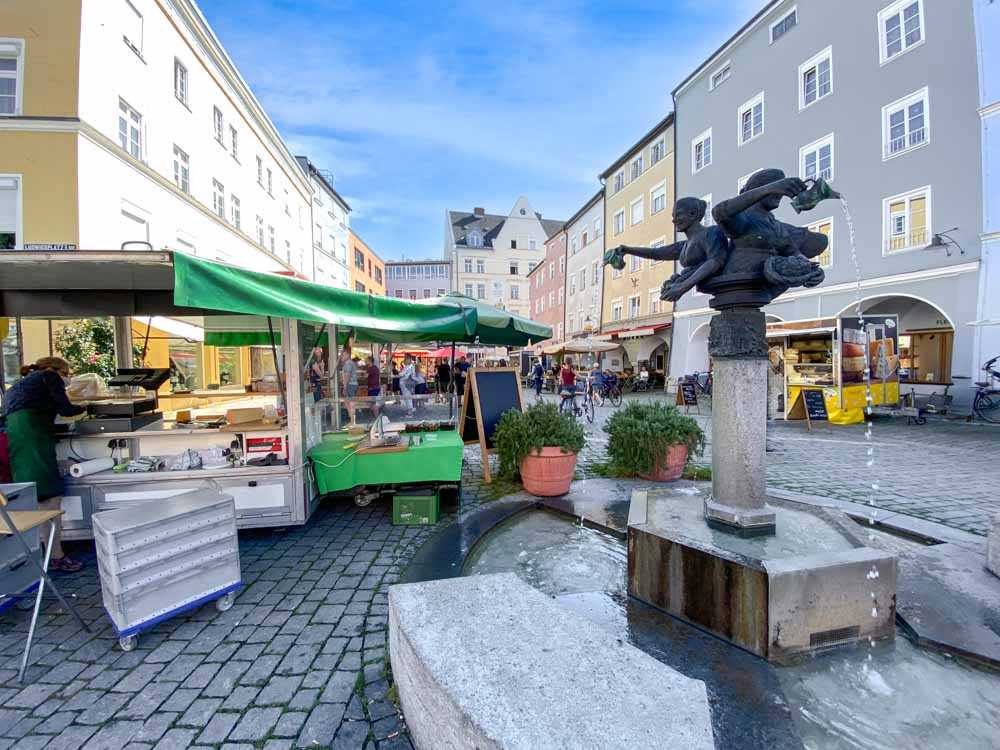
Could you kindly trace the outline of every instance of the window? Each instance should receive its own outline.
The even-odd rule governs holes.
[[[595,260],[592,264],[592,285],[597,286],[599,282],[600,264]]]
[[[467,245],[471,247],[482,247],[482,236],[476,231],[471,231],[467,236]]]
[[[633,181],[639,178],[644,171],[643,158],[642,153],[631,162],[631,180]]]
[[[712,163],[712,130],[710,129],[695,138],[691,145],[692,173],[697,173]]]
[[[519,266],[517,261],[511,261],[509,264],[509,269],[510,275],[518,276],[519,272]]]
[[[924,145],[929,142],[929,110],[928,89],[924,88],[883,108],[883,159],[887,159]]]
[[[225,205],[225,194],[223,184],[216,179],[212,179],[213,191],[213,210],[219,217],[224,219],[226,218]]]
[[[705,215],[702,221],[703,225],[710,226],[714,224],[714,219],[712,215],[713,201],[713,195],[710,193],[701,197],[701,200],[705,202],[706,206]]]
[[[516,249],[517,247],[517,241],[516,239],[512,239],[511,241],[510,239],[510,248],[512,249]]]
[[[551,290],[548,294],[548,303],[550,308],[555,306],[555,292]]]
[[[623,269],[612,268],[612,279],[620,279],[623,274]]]
[[[239,198],[232,194],[230,198],[231,224],[237,229],[241,229],[241,206]]]
[[[634,226],[642,222],[644,218],[644,201],[641,196],[630,204],[630,224]]]
[[[179,60],[175,58],[174,65],[174,89],[175,97],[181,102],[186,105],[188,104],[188,72],[185,66]]]
[[[565,272],[565,257],[559,257],[559,270],[560,276],[563,276]]]
[[[731,72],[731,62],[727,61],[711,75],[709,82],[709,91],[713,90],[729,79]]]
[[[263,163],[262,158],[258,155],[256,158],[257,180],[258,184],[262,187],[264,186],[263,179]]]
[[[800,110],[831,94],[833,82],[832,47],[828,47],[799,67],[799,106]]]
[[[381,285],[383,282],[383,276],[382,269],[378,267],[375,267],[374,272],[374,277],[377,284]]]
[[[446,294],[446,290],[443,288],[438,288],[437,291],[437,296],[443,296]]]
[[[770,41],[772,44],[793,29],[797,24],[797,8],[795,6],[790,10],[770,27]]]
[[[885,254],[889,254],[924,247],[929,243],[931,235],[931,190],[929,186],[908,193],[888,198],[883,201],[885,245]]]
[[[189,168],[189,156],[175,144],[173,147],[173,160],[174,182],[183,192],[190,193]]]
[[[822,220],[808,225],[807,227],[810,231],[820,233],[826,235],[828,239],[828,246],[821,254],[813,259],[815,262],[819,263],[822,268],[829,268],[832,264],[832,218],[827,218]]]
[[[289,192],[287,188],[283,190],[284,194],[284,211],[287,216],[291,216],[289,198]]]
[[[665,140],[662,138],[653,144],[650,152],[651,156],[650,160],[651,166],[657,163],[666,156],[665,144]]]
[[[119,99],[119,117],[118,124],[119,142],[122,148],[138,160],[143,160],[143,126],[142,115],[127,104],[124,100]]]
[[[574,235],[571,239],[571,254],[575,255],[578,249],[578,237]]]
[[[583,248],[589,243],[588,233],[589,232],[585,231],[582,233],[580,246]]]
[[[120,218],[121,226],[121,236],[125,237],[127,241],[149,241],[149,213],[137,206],[123,199]]]
[[[0,115],[21,115],[21,93],[23,86],[23,42],[10,40],[0,41]]]
[[[576,275],[572,274],[569,278],[569,282],[570,286],[568,294],[571,296],[575,296],[577,288]]]
[[[650,191],[650,214],[656,214],[665,209],[666,205],[666,183],[662,183]]]
[[[21,225],[21,209],[20,180],[19,176],[5,175],[0,177],[0,250],[9,250],[18,249],[22,246]]]
[[[582,268],[579,273],[579,287],[581,292],[585,290],[587,285],[587,268]]]
[[[238,152],[238,134],[237,130],[234,126],[230,126],[229,130],[230,132],[230,148],[232,157],[238,162],[239,161]]]
[[[481,274],[485,274],[485,261],[482,259],[476,259],[476,273]]]
[[[485,291],[486,289],[486,285],[481,283],[476,285],[476,297],[481,300],[485,299],[486,295]]]
[[[737,192],[740,193],[742,192],[746,184],[749,180],[758,170],[754,170],[738,179],[737,188]]]
[[[519,284],[513,283],[510,286],[510,290],[509,295],[511,300],[518,300],[520,293],[520,288]]]
[[[743,104],[739,109],[739,122],[738,141],[740,145],[746,144],[763,133],[764,127],[764,95],[763,92]]]
[[[472,284],[465,284],[464,289],[465,296],[472,297],[474,292]]]
[[[614,178],[614,194],[620,191],[624,188],[625,180],[624,171],[619,171]]]
[[[924,17],[922,0],[901,0],[885,8],[878,15],[880,42],[880,60],[882,65],[923,42]]]
[[[603,219],[599,217],[594,219],[594,233],[595,237],[599,237],[602,235],[603,227]]]
[[[143,46],[143,18],[141,14],[129,0],[125,0],[124,23],[123,37],[126,44],[141,57]]]
[[[354,249],[354,263],[356,268],[364,272],[365,266],[365,257],[363,252],[358,249]]]
[[[272,225],[268,225],[268,247],[273,254],[275,251],[275,230]]]
[[[660,313],[660,289],[652,289],[648,291],[649,313],[650,315]]]
[[[471,258],[464,258],[464,273],[473,273],[473,262]]]
[[[551,282],[555,277],[555,264],[551,262],[548,265],[548,277]]]
[[[634,255],[630,256],[630,272],[635,273],[641,270],[642,264],[643,259]]]
[[[399,299],[403,299],[403,291],[402,289],[398,289],[396,290],[395,291],[395,297]]]
[[[533,250],[537,249],[537,247],[536,240],[532,239],[530,240],[529,241],[529,249]]]
[[[621,321],[623,308],[621,299],[611,301],[611,315],[612,321],[616,322]]]
[[[639,317],[641,312],[641,297],[637,295],[629,298],[629,318],[632,319]]]
[[[624,230],[624,210],[620,210],[614,214],[613,221],[613,231],[614,235],[620,235]]]
[[[423,298],[426,299],[430,299],[432,295],[430,289],[428,288],[424,288],[423,291]]]
[[[263,217],[257,214],[256,219],[256,235],[258,244],[262,247],[264,246],[264,226]]]
[[[272,173],[271,168],[267,168],[266,171],[267,182],[266,183],[266,188],[269,195],[273,197],[272,186],[273,188]]]
[[[530,274],[538,265],[538,263],[534,261],[529,261],[528,266],[528,273]]]
[[[805,179],[815,179],[821,177],[825,180],[832,181],[834,177],[834,137],[832,133],[821,139],[800,149],[800,178]]]
[[[213,107],[213,122],[214,136],[218,143],[224,146],[224,124],[222,112],[218,107]]]

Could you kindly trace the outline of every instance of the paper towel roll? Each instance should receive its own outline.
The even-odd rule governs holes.
[[[103,458],[90,460],[75,464],[70,469],[70,473],[74,478],[78,478],[110,469],[115,465],[114,460],[109,457]]]

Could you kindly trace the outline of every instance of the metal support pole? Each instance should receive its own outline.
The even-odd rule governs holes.
[[[135,366],[132,353],[132,341],[131,318],[127,316],[115,316],[113,318],[115,357],[116,367],[122,369],[132,368]]]
[[[454,414],[453,413],[455,400],[458,396],[455,386],[455,342],[452,342],[451,346],[450,369],[450,378],[449,389],[451,392],[451,397],[449,400],[449,421],[453,418]]]
[[[334,409],[333,426],[335,431],[339,431],[341,424],[340,412],[339,375],[339,353],[338,326],[332,323],[331,329],[332,345],[331,350],[333,354],[332,389],[333,409]]]
[[[288,407],[287,396],[285,390],[285,384],[282,379],[282,371],[279,362],[272,319],[271,315],[267,317],[268,326],[270,338],[270,343],[274,365],[278,382],[280,403],[283,412],[287,417]]]
[[[39,581],[38,587],[29,627],[27,640],[22,658],[18,676],[18,682],[22,684],[30,653],[31,646],[43,596],[45,582],[46,578],[43,576]],[[43,571],[48,569],[56,525],[54,521],[50,521],[48,542],[46,545],[43,563]]]

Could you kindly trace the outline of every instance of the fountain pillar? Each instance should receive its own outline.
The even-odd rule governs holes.
[[[768,363],[764,313],[755,307],[725,307],[711,322],[709,348],[713,363],[712,458],[712,496],[705,501],[704,514],[709,525],[746,536],[775,534],[775,511],[766,504],[766,457],[767,381]]]

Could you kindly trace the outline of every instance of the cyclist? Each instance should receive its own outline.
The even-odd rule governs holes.
[[[559,375],[560,379],[560,394],[563,400],[572,399],[575,405],[576,387],[576,374],[572,366],[572,359],[568,357],[563,362]]]
[[[592,394],[600,397],[602,403],[606,395],[607,387],[604,374],[599,363],[595,362],[589,374],[589,380],[588,384]]]

